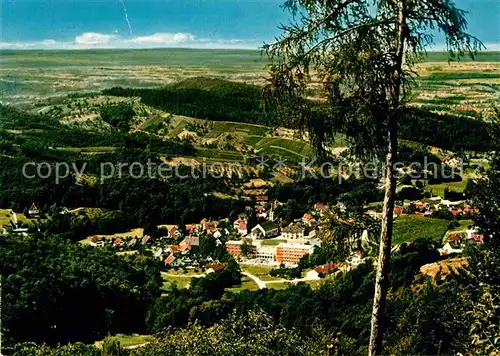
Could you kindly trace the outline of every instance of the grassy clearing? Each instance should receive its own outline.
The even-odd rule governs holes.
[[[58,147],[57,150],[62,151],[74,153],[110,153],[114,152],[118,148],[114,147],[107,146],[104,146],[100,147]]]
[[[498,74],[489,72],[487,73],[483,71],[478,70],[476,71],[461,71],[463,72],[455,71],[453,73],[445,72],[433,72],[432,74],[421,77],[421,80],[428,81],[444,81],[451,80],[474,79],[498,79]]]
[[[276,246],[282,243],[286,242],[286,240],[274,239],[268,239],[266,240],[262,240],[261,243],[262,246]]]
[[[459,220],[459,224],[461,225],[456,228],[448,231],[447,234],[447,235],[451,234],[462,233],[468,230],[470,225],[471,226],[473,225],[473,221],[471,220]]]
[[[321,286],[322,280],[314,280],[310,281],[305,281],[305,283],[309,285],[312,289],[317,289]]]
[[[394,227],[394,231],[393,244],[400,244],[404,242],[410,242],[420,238],[430,238],[438,242],[441,242],[442,238],[448,229],[449,221],[438,219],[416,216],[401,215],[395,220]]]
[[[243,272],[247,272],[257,277],[263,281],[272,281],[279,280],[282,278],[273,277],[269,275],[269,273],[274,267],[270,266],[258,265],[248,265],[244,264],[246,265],[241,265],[241,268]]]
[[[243,123],[239,123],[222,121],[212,121],[211,124],[212,128],[211,131],[218,133],[215,137],[222,133],[242,133],[246,135],[265,136],[270,130],[270,128],[263,126]]]
[[[205,273],[200,271],[196,271],[193,269],[188,269],[185,271],[181,269],[176,270],[172,269],[165,273],[172,276],[189,277],[200,275]]]
[[[278,182],[281,184],[287,184],[292,183],[295,181],[291,178],[290,178],[287,176],[280,173],[275,173],[273,178],[271,180],[273,183]]]
[[[13,215],[14,213],[9,209],[0,209],[0,227],[8,225],[11,220],[14,222]],[[25,225],[33,225],[34,222],[39,220],[35,219],[29,219],[25,217],[23,213],[16,213],[17,217],[18,223]],[[45,220],[41,220],[39,221],[43,221]]]
[[[277,282],[275,283],[270,283],[266,284],[267,288],[270,289],[280,290],[287,289],[289,286],[290,288],[291,283],[287,282]]]
[[[190,283],[190,281],[192,277],[188,275],[187,276],[185,275],[173,276],[162,273],[161,275],[164,282],[162,287],[161,289],[167,292],[171,289],[174,284],[178,289],[183,289],[188,287]]]
[[[18,212],[17,216],[18,222],[22,224],[28,225],[32,225],[34,221],[37,221],[37,219],[29,219],[24,216],[24,214],[19,214]],[[43,221],[42,219],[41,221]]]
[[[186,120],[181,120],[175,127],[168,131],[168,135],[167,136],[171,138],[178,136],[186,127],[188,123],[188,121]]]
[[[8,222],[12,220],[12,213],[10,210],[6,209],[0,209],[0,227],[6,225],[7,225],[10,223]]]
[[[248,135],[242,138],[242,143],[248,146],[257,146],[259,143],[263,138],[263,136],[259,135]]]
[[[434,196],[438,196],[442,198],[444,198],[444,193],[446,188],[447,188],[451,191],[460,192],[464,192],[465,189],[467,184],[467,179],[465,179],[459,182],[455,182],[427,185],[424,187],[424,191],[429,192],[431,192]]]
[[[154,337],[150,335],[144,335],[132,334],[130,335],[119,334],[106,338],[109,340],[118,341],[121,347],[126,348],[141,345],[155,341]],[[102,347],[103,341],[99,341],[94,344],[98,347]]]
[[[230,291],[234,293],[236,293],[240,292],[244,290],[254,291],[259,289],[257,284],[251,279],[249,277],[243,276],[242,276],[240,285],[231,287],[232,288],[227,288],[226,291]]]
[[[311,147],[308,143],[304,142],[281,138],[271,137],[266,137],[260,141],[256,147],[257,149],[261,149],[264,151],[271,151],[272,153],[272,148],[279,147],[295,153],[300,156],[312,156],[313,152]]]
[[[143,229],[141,228],[137,228],[127,232],[112,234],[114,235],[101,235],[99,234],[98,236],[104,239],[115,240],[113,239],[120,238],[132,237],[137,238],[142,238],[143,234]],[[79,241],[79,243],[84,244],[89,244],[91,239],[93,235]]]

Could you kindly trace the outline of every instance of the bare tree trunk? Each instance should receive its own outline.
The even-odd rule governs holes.
[[[397,129],[399,118],[399,110],[401,83],[405,36],[405,0],[395,0],[397,8],[396,41],[396,48],[394,69],[391,80],[392,82],[392,89],[390,95],[391,106],[388,120],[389,122],[389,140],[386,158],[385,185],[385,195],[384,200],[378,262],[371,322],[371,331],[369,347],[369,356],[381,355],[382,349],[382,345],[384,329],[385,307],[388,288],[388,278],[392,243],[394,210],[396,183],[396,176],[394,166],[396,159],[398,146],[397,133]]]

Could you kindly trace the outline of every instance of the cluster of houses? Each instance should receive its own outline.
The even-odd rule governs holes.
[[[119,237],[112,239],[96,235],[92,237],[89,242],[91,246],[102,247],[106,245],[110,245],[119,249],[132,251],[137,250],[140,245],[145,246],[149,250],[153,252],[153,256],[164,262],[166,266],[170,267],[191,266],[198,266],[198,262],[194,260],[193,256],[190,256],[193,246],[199,246],[200,242],[200,237],[203,235],[214,237],[217,246],[222,244],[221,238],[230,234],[234,235],[234,232],[230,231],[226,228],[219,228],[220,223],[217,221],[211,221],[204,219],[198,224],[185,225],[185,227],[175,226],[164,226],[162,230],[164,235],[154,240],[148,235],[141,237],[129,237],[125,238]],[[241,229],[246,229],[246,220],[242,219],[241,224]],[[206,260],[209,262],[214,262],[209,256]]]
[[[453,217],[470,217],[470,216],[478,213],[477,209],[474,209],[464,201],[454,201],[445,200],[438,197],[413,202],[409,201],[405,201],[402,206],[394,206],[394,215],[398,215],[405,214],[426,217],[431,217],[435,212],[442,211],[448,211]],[[382,219],[382,213],[372,209],[366,211],[366,214],[375,219]]]
[[[453,234],[445,238],[444,245],[439,251],[441,255],[459,254],[462,253],[464,248],[471,245],[484,243],[484,236],[478,233],[477,229],[472,228],[462,233]]]
[[[181,266],[191,262],[193,262],[184,257],[189,254],[193,246],[199,245],[199,236],[187,236],[177,244],[173,245],[163,244],[161,240],[165,238],[164,236],[160,241],[153,242],[152,238],[148,235],[144,235],[143,237],[130,237],[126,238],[118,237],[111,239],[96,235],[92,236],[90,239],[89,244],[96,247],[103,247],[107,245],[120,249],[134,251],[143,246],[152,251],[155,258],[160,258],[167,266]]]
[[[300,220],[303,224],[309,227],[314,226],[317,224],[319,218],[323,217],[328,210],[328,206],[324,203],[318,202],[313,205],[313,209],[309,212],[305,213]],[[337,208],[342,211],[345,211],[346,208],[344,202],[337,202],[336,207]]]

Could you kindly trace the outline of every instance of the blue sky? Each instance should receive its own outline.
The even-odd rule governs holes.
[[[108,48],[113,47],[130,48],[168,47],[227,48],[257,48],[264,42],[268,42],[281,33],[277,27],[280,22],[286,22],[289,16],[280,6],[284,0],[85,0],[1,0],[1,23],[0,48]],[[458,6],[469,11],[469,31],[480,38],[492,50],[499,50],[500,36],[500,0],[455,0]],[[128,12],[126,17],[123,4]]]

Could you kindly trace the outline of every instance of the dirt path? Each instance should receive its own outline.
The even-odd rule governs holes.
[[[166,272],[161,272],[161,274],[167,276],[176,278],[175,277],[185,278],[190,277],[197,278],[201,278],[206,276],[206,274],[190,275],[171,274],[170,274]]]
[[[265,283],[259,278],[258,277],[247,272],[242,272],[242,275],[244,275],[250,278],[251,279],[258,285],[259,289],[263,289],[267,288]]]
[[[304,282],[311,281],[320,280],[320,278],[317,273],[313,270],[312,270],[308,272],[304,278],[298,278],[290,280],[282,279],[275,280],[271,281],[262,281],[261,279],[254,275],[247,272],[242,272],[242,274],[250,278],[258,285],[259,289],[262,289],[267,288],[268,283],[269,284],[278,283],[282,283],[286,282],[293,283]]]

